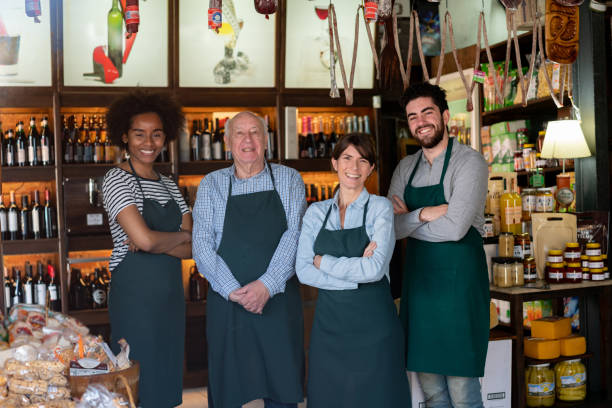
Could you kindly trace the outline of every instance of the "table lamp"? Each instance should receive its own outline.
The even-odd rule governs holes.
[[[587,157],[591,156],[591,154],[578,120],[559,120],[548,122],[544,140],[541,152],[541,157],[546,158],[563,159],[563,173],[565,173],[565,159],[571,159]]]

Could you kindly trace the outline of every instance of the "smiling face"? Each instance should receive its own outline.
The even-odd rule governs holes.
[[[412,135],[423,148],[432,148],[439,144],[445,136],[446,128],[450,115],[448,109],[441,113],[431,97],[419,97],[409,102],[406,106],[406,111],[409,129]]]
[[[239,165],[250,165],[258,163],[264,163],[264,159],[265,149],[267,145],[267,133],[264,129],[260,120],[253,116],[245,113],[233,119],[231,123],[230,135],[226,133],[225,140],[231,151],[235,163]]]
[[[127,144],[127,148],[131,159],[146,165],[152,164],[160,153],[165,143],[165,134],[163,130],[163,125],[159,117],[156,113],[150,112],[137,115],[132,118],[130,128],[127,133],[122,136],[123,142]]]
[[[332,163],[334,170],[336,170],[341,188],[356,189],[360,189],[364,187],[365,182],[374,169],[374,164],[370,164],[368,160],[361,155],[354,145],[349,145],[339,156],[337,160],[332,158]]]

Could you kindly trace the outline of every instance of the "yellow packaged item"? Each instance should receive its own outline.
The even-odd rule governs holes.
[[[555,373],[557,398],[561,401],[583,401],[586,397],[586,369],[579,359],[560,362],[555,366]]]
[[[551,316],[532,321],[531,331],[532,337],[550,339],[558,339],[570,336],[571,334],[571,320],[568,318]]]
[[[535,359],[552,359],[560,357],[560,340],[551,339],[535,338],[531,337],[524,339],[524,352],[525,356]]]
[[[528,407],[549,407],[555,404],[555,373],[549,368],[550,364],[541,364],[539,365],[529,365],[526,371],[525,378],[527,391],[526,396],[526,402]]]
[[[560,338],[560,347],[561,355],[566,356],[573,356],[580,355],[586,353],[586,341],[584,336],[568,336],[570,337]]]

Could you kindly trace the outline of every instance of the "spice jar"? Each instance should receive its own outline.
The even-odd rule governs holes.
[[[588,256],[582,254],[581,259],[581,263],[583,275],[583,281],[587,281],[591,280],[591,279]]]
[[[589,268],[592,269],[603,269],[604,265],[602,256],[590,256],[589,259]]]
[[[503,232],[499,234],[498,255],[501,257],[513,257],[514,253],[514,237],[512,233],[508,232]]]
[[[586,369],[579,359],[569,360],[558,363],[555,368],[556,391],[557,397],[560,401],[583,401],[586,397]]]
[[[523,171],[525,169],[522,150],[516,150],[514,153],[514,171],[519,172],[519,171]]]
[[[536,263],[534,257],[529,257],[524,259],[523,263],[524,277],[524,283],[535,283],[537,280],[537,268]]]
[[[494,283],[497,287],[504,288],[510,287],[514,286],[512,277],[514,268],[514,262],[515,262],[513,258],[496,257],[492,259],[493,265]]]
[[[583,274],[581,264],[577,262],[568,263],[565,269],[565,282],[570,283],[578,283],[582,282],[582,276]]]
[[[494,235],[493,215],[491,214],[485,214],[485,222],[483,226],[484,236],[485,237],[493,237]]]
[[[599,243],[595,242],[591,242],[586,244],[585,255],[589,257],[594,256],[601,256],[601,246]]]
[[[523,286],[525,282],[524,281],[524,270],[523,265],[522,258],[515,258],[512,270],[511,278],[513,286]]]
[[[579,243],[575,242],[570,242],[565,245],[567,246],[566,247],[564,253],[564,262],[569,263],[579,262],[581,258],[581,252]]]
[[[551,263],[548,268],[546,276],[546,281],[550,283],[564,283],[564,263]]]
[[[550,407],[554,405],[555,399],[555,374],[550,368],[550,364],[529,365],[526,371],[525,378],[527,391],[526,400],[527,407]]]
[[[563,257],[563,251],[559,250],[549,250],[547,260],[547,262],[551,264],[554,263],[562,263],[564,262]]]
[[[531,254],[531,245],[530,238],[528,233],[523,233],[514,237],[514,257],[522,259],[528,258]]]
[[[522,218],[524,221],[531,220],[531,214],[536,211],[536,200],[537,198],[536,193],[536,189],[532,188],[525,188],[522,191],[521,199],[522,197]]]
[[[604,274],[603,269],[599,268],[594,268],[596,269],[591,268],[590,270],[591,278],[592,281],[602,281],[605,279],[605,275]]]
[[[554,212],[554,199],[551,188],[537,188],[536,205],[536,212]]]

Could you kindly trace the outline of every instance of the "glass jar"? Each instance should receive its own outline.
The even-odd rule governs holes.
[[[587,281],[591,280],[591,277],[589,265],[588,256],[582,254],[581,259],[581,263],[583,275],[583,281]]]
[[[524,273],[523,262],[522,258],[514,258],[513,268],[512,271],[511,278],[513,286],[523,286],[525,282],[524,281]]]
[[[524,146],[524,145],[528,143],[528,129],[526,128],[518,128],[516,134],[517,144],[518,148],[522,150]]]
[[[605,279],[605,275],[604,274],[603,269],[599,268],[591,269],[593,268],[590,269],[591,279],[593,281],[602,281]]]
[[[521,196],[516,193],[510,191],[503,194],[500,199],[501,230],[501,232],[509,232],[517,235],[522,232],[521,216],[522,212]]]
[[[590,256],[589,259],[589,268],[592,269],[602,269],[603,271],[604,265],[604,264],[602,256]]]
[[[601,246],[599,243],[595,242],[591,242],[586,244],[585,255],[589,257],[594,256],[601,256]]]
[[[551,263],[548,268],[546,276],[546,281],[550,283],[565,283],[564,276],[564,263]]]
[[[554,405],[555,399],[555,374],[550,368],[550,364],[540,364],[536,365],[529,365],[526,371],[525,378],[527,391],[526,398],[527,407],[549,407]]]
[[[524,166],[525,170],[531,170],[536,168],[536,153],[534,149],[534,144],[524,144],[523,146],[523,150],[522,154],[524,162]]]
[[[530,237],[528,233],[523,233],[514,237],[514,257],[518,258],[523,259],[527,258],[531,256],[531,246]]]
[[[547,160],[543,158],[541,158],[541,154],[540,153],[536,153],[536,167],[539,168],[543,168],[547,167]]]
[[[500,176],[495,176],[489,178],[489,189],[488,193],[487,198],[489,213],[493,215],[494,236],[498,235],[500,231],[501,214],[500,205],[500,199],[504,191],[504,178]]]
[[[536,205],[536,212],[554,212],[554,197],[550,188],[537,188]]]
[[[607,266],[605,267],[604,267],[603,271],[604,275],[604,279],[606,280],[611,278],[610,277],[609,271]]]
[[[530,187],[535,188],[537,188],[544,187],[545,179],[544,177],[542,168],[535,168],[531,173],[529,177],[529,183]]]
[[[556,392],[557,398],[561,401],[583,401],[586,397],[586,369],[579,359],[578,359],[559,362],[555,368]]]
[[[536,263],[534,257],[529,257],[524,259],[523,263],[524,277],[524,283],[535,283],[537,280],[537,268]]]
[[[563,251],[559,250],[549,250],[547,260],[547,262],[551,264],[554,263],[562,263],[564,262],[563,257]]]
[[[531,214],[536,211],[536,200],[537,198],[536,193],[536,189],[532,188],[525,188],[522,192],[522,218],[524,221],[531,220]]]
[[[521,150],[516,150],[514,153],[514,171],[518,172],[524,170],[524,167],[523,154]]]
[[[493,269],[493,277],[494,285],[501,288],[505,288],[514,286],[512,277],[514,268],[514,262],[515,262],[513,258],[496,257],[492,259]]]
[[[565,269],[565,283],[578,283],[582,282],[582,276],[583,274],[581,264],[577,262],[568,263]]]
[[[485,214],[485,222],[483,226],[484,236],[485,237],[494,237],[493,214]]]
[[[579,262],[581,258],[581,251],[579,243],[575,242],[568,242],[565,249],[564,254],[564,262],[569,263]]]
[[[601,254],[604,266],[603,270],[604,272],[604,278],[606,279],[610,279],[610,277],[608,269],[607,254]]]
[[[499,234],[498,255],[501,257],[513,257],[514,253],[514,235],[509,232],[503,232]]]

